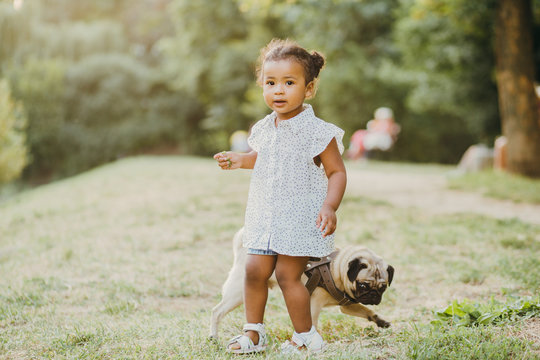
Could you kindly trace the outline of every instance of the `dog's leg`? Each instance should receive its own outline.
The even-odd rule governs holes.
[[[243,293],[245,272],[246,254],[246,249],[242,247],[242,241],[244,229],[242,228],[234,235],[233,242],[233,248],[234,260],[233,265],[222,288],[222,301],[212,309],[210,336],[210,338],[217,339],[219,323],[225,315],[243,303]]]
[[[318,330],[318,321],[320,313],[324,305],[325,305],[324,300],[325,296],[319,292],[325,291],[317,287],[313,293],[310,300],[310,308],[312,320],[312,325],[316,327]]]
[[[378,327],[385,328],[390,327],[390,323],[386,321],[380,317],[374,312],[372,310],[361,304],[353,304],[355,305],[344,306],[340,306],[340,310],[344,313],[350,315],[364,318],[368,320],[376,323]]]
[[[320,313],[322,308],[318,306],[314,306],[312,302],[311,306],[311,310],[312,324],[316,328],[318,329],[318,321]]]
[[[243,284],[245,273],[244,264],[236,264],[231,270],[228,277],[223,286],[222,293],[222,301],[212,309],[210,338],[218,339],[218,328],[220,322],[225,315],[243,303],[243,290],[244,284]]]

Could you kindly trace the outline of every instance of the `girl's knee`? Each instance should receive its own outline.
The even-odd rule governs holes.
[[[245,281],[249,283],[250,282],[264,282],[268,281],[268,280],[272,274],[272,272],[265,269],[262,269],[257,263],[253,262],[249,262],[247,263],[246,264],[246,268]]]
[[[286,271],[283,270],[279,271],[276,269],[276,278],[279,285],[281,289],[297,285],[303,285],[301,282],[301,274],[299,275]]]
[[[260,283],[268,281],[268,277],[264,275],[266,274],[262,274],[256,270],[254,271],[246,271],[245,280],[246,283]]]
[[[307,262],[307,258],[297,258],[287,257],[282,260],[277,262],[275,272],[278,283],[282,288],[289,285],[303,285],[301,281],[301,277],[304,271]]]

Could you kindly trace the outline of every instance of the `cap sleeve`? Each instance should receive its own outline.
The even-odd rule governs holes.
[[[333,138],[335,138],[337,143],[338,149],[341,155],[343,154],[344,148],[343,141],[344,131],[340,128],[330,123],[322,122],[317,128],[314,136],[314,140],[311,149],[311,157],[315,157],[321,154],[327,147]]]
[[[247,141],[251,149],[257,152],[259,152],[260,149],[263,143],[264,137],[263,127],[265,122],[266,119],[267,121],[267,117],[263,119],[258,121],[251,129],[250,134]]]

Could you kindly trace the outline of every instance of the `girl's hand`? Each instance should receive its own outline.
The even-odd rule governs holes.
[[[241,155],[230,151],[224,151],[214,155],[213,158],[217,161],[219,166],[224,170],[230,170],[237,169],[241,167]]]
[[[322,233],[324,237],[333,234],[336,228],[337,224],[337,218],[334,209],[329,205],[323,204],[317,218],[316,223],[317,227]]]

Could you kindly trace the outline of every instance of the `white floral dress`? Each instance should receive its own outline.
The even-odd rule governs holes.
[[[302,112],[289,120],[281,121],[275,126],[275,111],[254,125],[248,141],[250,147],[258,153],[257,159],[252,173],[245,218],[244,246],[249,248],[274,251],[280,254],[295,256],[309,256],[320,257],[330,254],[334,249],[333,234],[323,238],[321,231],[316,226],[316,219],[327,194],[328,181],[324,169],[314,164],[314,158],[324,151],[333,138],[336,139],[340,153],[343,153],[343,130],[316,117],[310,105],[305,104]]]

